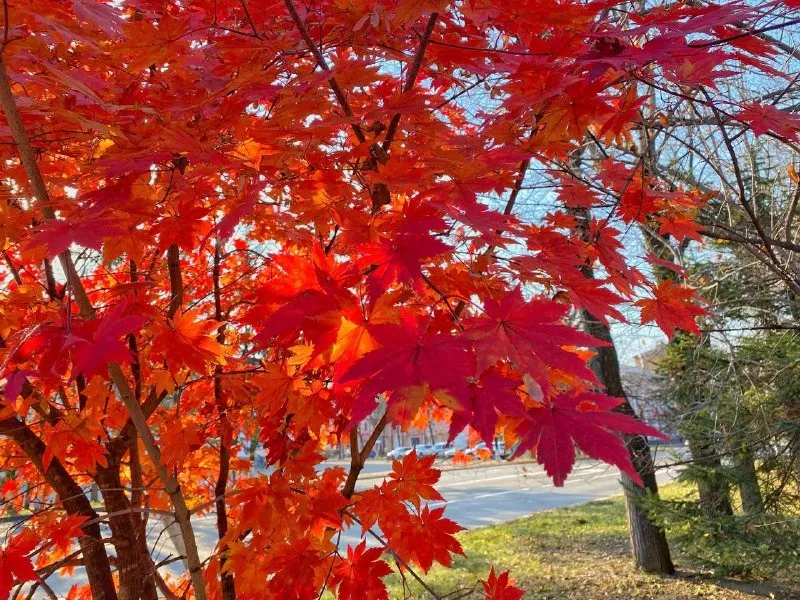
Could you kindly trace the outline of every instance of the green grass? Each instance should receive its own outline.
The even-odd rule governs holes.
[[[621,497],[541,513],[500,525],[464,532],[458,536],[468,556],[455,558],[452,568],[435,567],[423,578],[440,596],[450,598],[481,598],[479,580],[486,577],[492,564],[499,571],[509,569],[527,599],[548,600],[580,599],[626,600],[635,598],[659,600],[703,599],[718,600],[743,600],[747,598],[768,598],[785,599],[800,598],[800,587],[753,584],[715,579],[692,564],[674,547],[673,556],[679,571],[676,577],[660,577],[637,572],[631,566],[624,504]],[[391,598],[410,599],[432,597],[407,574],[405,585],[399,573],[387,579]],[[676,484],[663,489],[666,497],[685,496],[685,490]]]

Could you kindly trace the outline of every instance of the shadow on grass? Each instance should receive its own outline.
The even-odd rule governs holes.
[[[720,579],[707,574],[681,570],[673,577],[691,582],[701,582],[712,585],[724,590],[728,590],[742,594],[746,597],[761,598],[769,598],[779,600],[800,600],[800,590],[774,583],[746,581],[726,578]]]
[[[654,600],[688,600],[698,598],[706,600],[741,600],[759,598],[786,600],[800,599],[799,590],[777,584],[750,582],[715,578],[685,562],[677,552],[675,558],[681,569],[676,576],[664,577],[635,571],[631,566],[623,498],[613,498],[572,507],[537,513],[531,517],[461,533],[459,537],[468,557],[456,557],[451,568],[435,567],[424,579],[442,598],[483,598],[482,588],[477,581],[486,577],[492,565],[499,571],[510,570],[528,600],[581,600],[599,598],[606,600],[627,600],[631,598]],[[395,573],[388,581],[391,598],[430,598],[415,581],[404,587],[401,576]]]

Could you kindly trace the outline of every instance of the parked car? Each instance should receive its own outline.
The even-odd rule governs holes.
[[[386,453],[387,460],[401,459],[413,451],[413,447],[398,447]]]
[[[437,451],[433,445],[429,444],[419,444],[415,446],[415,449],[418,457],[424,457],[436,455]]]
[[[484,441],[480,441],[473,446],[465,450],[465,453],[469,455],[476,455],[479,451],[487,449],[487,445]]]
[[[494,458],[501,459],[506,457],[506,452],[505,445],[504,441],[495,441],[494,446]]]
[[[499,459],[504,457],[505,451],[504,441],[496,441],[492,450],[492,458]],[[487,445],[484,441],[480,441],[474,446],[464,451],[466,454],[473,455],[477,454],[479,451],[489,449]]]
[[[434,453],[439,457],[445,457],[445,453],[448,447],[447,442],[440,442],[433,444]]]
[[[455,456],[456,453],[460,451],[466,453],[469,448],[462,446],[448,445],[445,449],[443,453],[444,458],[451,459]]]

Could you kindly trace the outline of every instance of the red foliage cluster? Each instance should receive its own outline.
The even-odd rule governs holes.
[[[652,90],[694,95],[745,69],[776,76],[769,45],[753,35],[763,15],[744,2],[672,3],[637,15],[615,1],[529,0],[513,4],[488,0],[322,0],[318,2],[223,0],[9,0],[5,10],[0,81],[2,188],[0,200],[0,380],[0,455],[2,467],[17,474],[2,487],[6,510],[36,495],[47,507],[6,543],[0,556],[0,598],[7,597],[15,581],[35,580],[34,570],[70,557],[77,541],[91,588],[73,590],[101,598],[154,594],[157,586],[203,598],[316,598],[325,585],[341,598],[386,597],[387,558],[425,571],[463,551],[454,535],[460,527],[427,502],[440,500],[432,461],[408,456],[385,482],[355,493],[355,477],[384,425],[421,426],[429,418],[450,422],[451,436],[470,426],[488,443],[501,434],[518,455],[531,451],[559,486],[572,470],[576,447],[637,477],[618,434],[658,434],[614,409],[619,400],[605,396],[587,362],[599,341],[576,329],[569,316],[582,309],[605,323],[637,314],[668,332],[697,329],[693,318],[703,312],[690,290],[670,282],[658,284],[625,256],[622,227],[643,222],[679,239],[699,237],[694,217],[704,198],[691,190],[669,189],[643,166],[604,156],[589,174],[573,170],[572,154],[589,139],[628,145]],[[144,509],[176,512],[191,568],[182,579],[162,579],[147,553],[136,547]],[[800,122],[772,106],[720,104],[720,111],[758,134],[796,138]],[[112,580],[95,509],[81,499],[80,489],[94,483],[103,494],[119,562],[134,560],[141,566]],[[188,515],[214,510],[220,539],[211,560],[199,565]],[[365,533],[378,524],[390,554],[361,545],[339,552],[336,535],[357,520]],[[350,438],[354,469],[318,471],[324,446]],[[270,472],[256,476],[237,454],[245,440],[263,443]],[[484,586],[488,598],[520,598],[508,576],[491,573]],[[357,425],[377,408],[387,410],[374,435],[360,438]]]

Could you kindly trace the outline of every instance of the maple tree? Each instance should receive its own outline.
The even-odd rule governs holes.
[[[0,155],[6,167],[0,204],[2,302],[0,316],[0,457],[15,476],[3,484],[4,510],[19,509],[33,497],[43,505],[3,547],[0,598],[25,581],[46,586],[46,576],[80,562],[88,580],[72,597],[317,598],[326,587],[339,597],[385,597],[390,562],[415,575],[462,553],[457,524],[427,502],[440,500],[433,461],[410,455],[380,484],[355,491],[359,472],[386,423],[406,427],[432,417],[449,421],[451,436],[469,426],[488,443],[501,434],[517,456],[531,451],[559,486],[573,469],[574,446],[635,476],[619,434],[659,434],[618,411],[586,363],[602,344],[569,321],[577,308],[608,324],[640,306],[642,321],[654,321],[670,335],[703,311],[691,290],[656,282],[626,259],[622,226],[650,223],[679,238],[696,239],[697,194],[673,190],[653,174],[610,153],[588,178],[569,169],[569,154],[589,137],[624,146],[648,97],[641,82],[681,95],[731,78],[735,65],[779,77],[768,43],[746,43],[766,28],[791,25],[792,2],[702,4],[682,1],[636,12],[615,1],[531,0],[513,9],[495,1],[285,1],[13,0],[5,3],[0,73]],[[181,578],[167,577],[150,553],[145,534],[149,514],[167,514],[179,528],[187,566]],[[728,115],[758,135],[797,136],[796,118],[771,106],[746,101]],[[533,173],[542,173],[555,200],[545,216],[525,215],[516,205]],[[217,521],[218,543],[211,558],[200,557],[190,516],[209,513]],[[351,469],[320,469],[325,445],[350,441]],[[269,469],[258,475],[237,453],[245,439],[263,444]],[[491,572],[482,586],[488,598],[519,598],[508,575]],[[338,547],[340,531],[354,525],[384,548]],[[375,410],[380,393],[388,406],[372,434],[363,439],[356,425]],[[583,231],[569,212],[576,206],[599,211]],[[105,508],[99,514],[83,491],[97,485]]]

